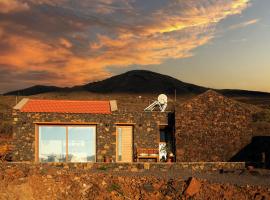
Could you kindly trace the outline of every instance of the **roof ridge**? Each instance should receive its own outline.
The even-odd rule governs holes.
[[[204,98],[205,97],[215,98],[216,97],[221,98],[230,103],[241,107],[247,109],[251,111],[256,110],[262,110],[258,106],[242,102],[241,102],[237,100],[226,96],[212,89],[210,89],[205,92],[200,94],[185,101],[180,104],[182,106],[184,106],[191,103],[196,102],[196,101]]]
[[[29,101],[56,101],[71,102],[108,102],[109,104],[110,100],[69,100],[55,99],[29,99]]]

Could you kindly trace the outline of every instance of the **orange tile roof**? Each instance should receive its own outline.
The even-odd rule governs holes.
[[[109,101],[79,101],[59,100],[30,100],[19,110],[22,112],[42,112],[49,113],[53,112],[58,113],[79,113],[84,114],[82,113],[93,114],[111,114],[110,103]]]

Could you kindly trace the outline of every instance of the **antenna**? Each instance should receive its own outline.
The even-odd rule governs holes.
[[[150,111],[150,112],[154,110],[156,106],[157,107],[158,106],[161,112],[164,112],[167,106],[168,99],[166,95],[164,94],[160,94],[157,99],[156,101],[155,101],[143,110],[146,111]]]

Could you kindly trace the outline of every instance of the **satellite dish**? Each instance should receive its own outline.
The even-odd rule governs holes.
[[[163,105],[164,104],[168,103],[167,102],[167,96],[164,94],[160,94],[158,97],[158,102]]]
[[[155,107],[159,107],[159,108],[161,112],[165,112],[167,105],[168,99],[166,95],[165,94],[161,94],[157,97],[159,98],[143,110],[146,111],[154,111]]]

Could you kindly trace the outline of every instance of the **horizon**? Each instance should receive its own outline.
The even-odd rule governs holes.
[[[172,76],[163,74],[149,70],[141,69],[136,69],[132,70],[118,74],[115,75],[104,79],[91,82],[85,84],[90,84],[92,83],[104,81],[115,76],[122,75],[126,73],[128,73],[136,71],[142,71],[147,72],[156,73],[160,75],[164,75],[182,82],[182,81]],[[227,88],[212,88],[201,85],[196,85],[197,86],[207,88],[209,90],[226,90],[247,91],[256,92],[269,93],[270,95],[270,92],[261,91],[255,90],[248,90],[233,88],[235,89]],[[83,85],[72,85],[74,86],[66,87],[60,87],[58,88],[65,89],[70,89],[74,87],[81,86]],[[56,85],[34,85],[29,87],[28,88],[29,88],[38,86],[53,87]],[[6,92],[6,93],[18,91],[22,90],[27,89],[27,88],[23,88],[15,90],[14,90]],[[193,83],[183,82],[184,83],[188,84],[192,84],[194,85]],[[6,94],[4,93],[0,93],[2,95]]]
[[[74,2],[67,0],[58,1],[50,0],[0,0],[0,94],[37,85],[48,85],[62,87],[70,87],[101,80],[133,70],[147,70],[170,76],[184,82],[215,89],[234,89],[255,91],[270,92],[270,62],[267,58],[270,47],[268,36],[270,32],[270,14],[269,10],[270,2],[266,0],[201,0],[173,1],[151,0],[146,2],[123,0],[85,0]]]

